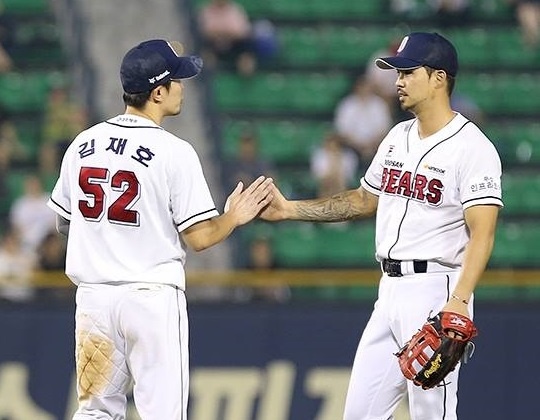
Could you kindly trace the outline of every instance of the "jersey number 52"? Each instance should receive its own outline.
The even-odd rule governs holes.
[[[87,167],[81,167],[79,175],[79,185],[88,200],[79,200],[78,207],[85,220],[90,221],[100,221],[106,213],[107,219],[110,223],[135,226],[139,226],[139,212],[131,209],[138,200],[140,196],[140,184],[135,173],[131,171],[119,170],[111,177],[109,170],[105,168]],[[107,202],[107,196],[102,185],[110,183],[112,191],[119,192],[120,196],[109,205]]]

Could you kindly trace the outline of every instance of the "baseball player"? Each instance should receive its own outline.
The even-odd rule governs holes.
[[[125,113],[98,124],[80,133],[70,145],[63,158],[60,174],[48,204],[58,214],[58,230],[68,235],[66,273],[77,286],[76,301],[76,369],[79,406],[73,419],[125,419],[126,393],[132,380],[135,404],[142,420],[186,420],[188,399],[188,321],[186,308],[184,267],[187,245],[198,252],[222,241],[237,227],[250,221],[270,200],[271,179],[260,177],[244,190],[240,182],[228,199],[226,213],[219,215],[209,191],[197,153],[189,143],[164,130],[160,125],[165,117],[180,114],[185,80],[197,76],[202,68],[201,58],[183,55],[181,43],[150,39],[129,50],[122,61],[120,73],[124,93]]]
[[[501,163],[496,149],[475,124],[450,108],[450,98],[458,68],[457,52],[451,42],[438,34],[417,32],[405,36],[395,56],[376,59],[380,68],[397,70],[396,86],[401,107],[413,114],[415,118],[398,123],[385,137],[357,189],[342,192],[328,198],[298,201],[287,201],[274,186],[274,199],[261,215],[263,219],[273,221],[289,219],[294,220],[331,222],[355,219],[376,214],[376,257],[382,269],[377,302],[360,340],[352,369],[344,416],[345,420],[389,420],[400,401],[408,392],[411,419],[416,420],[456,420],[458,369],[451,373],[441,385],[427,391],[406,380],[401,371],[395,354],[424,323],[429,316],[443,310],[454,312],[464,316],[472,316],[474,289],[487,264],[492,249],[498,212],[501,205]]]

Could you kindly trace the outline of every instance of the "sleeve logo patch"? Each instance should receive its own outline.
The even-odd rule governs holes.
[[[470,191],[474,193],[479,192],[491,190],[499,191],[501,189],[500,184],[500,180],[490,176],[485,176],[478,179],[472,179],[469,185]]]

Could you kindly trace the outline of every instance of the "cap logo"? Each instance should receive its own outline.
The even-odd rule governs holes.
[[[164,72],[156,76],[149,79],[149,83],[153,84],[160,81],[161,80],[170,74],[170,71],[166,70]]]
[[[409,36],[405,36],[401,42],[398,48],[397,53],[400,53],[405,47],[409,39]]]

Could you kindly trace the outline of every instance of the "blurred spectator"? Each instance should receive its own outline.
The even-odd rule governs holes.
[[[469,96],[463,93],[457,92],[453,92],[451,99],[451,105],[452,109],[460,113],[480,127],[484,126],[485,120],[485,116],[483,112],[475,101]]]
[[[4,119],[0,124],[0,165],[1,171],[7,172],[12,168],[13,164],[23,163],[28,157],[28,151],[20,141],[16,125],[9,119]]]
[[[20,141],[18,135],[15,125],[11,120],[5,120],[0,123],[0,213],[5,216],[9,210],[11,198],[8,183],[9,175],[14,166],[26,160],[28,153]]]
[[[53,287],[41,288],[38,295],[36,297],[44,301],[51,302],[54,300],[68,302],[73,299],[76,288],[72,287],[73,285],[65,276],[64,272],[65,268],[65,259],[67,242],[67,238],[57,233],[56,229],[48,232],[38,246],[36,254],[36,270],[42,275],[44,280],[52,282],[57,286],[62,285],[64,287]]]
[[[256,131],[251,128],[246,128],[240,133],[237,148],[237,154],[226,162],[225,167],[225,191],[232,191],[240,181],[246,186],[251,184],[259,176],[263,175],[275,178],[274,167],[273,163],[260,156],[259,150],[258,137]],[[246,267],[248,258],[246,249],[251,239],[247,240],[244,236],[246,233],[251,232],[252,228],[251,227],[235,232],[231,236],[231,245],[234,249],[233,253],[234,265],[238,267]],[[257,222],[253,224],[257,227]],[[242,298],[236,297],[241,300]]]
[[[39,245],[50,231],[55,229],[55,215],[47,206],[49,194],[45,192],[40,178],[34,174],[30,174],[25,177],[23,187],[23,194],[15,199],[10,210],[10,222],[14,228],[16,228],[20,234],[23,247],[28,251],[35,252]]]
[[[355,151],[359,157],[361,167],[370,162],[376,151],[379,144],[390,128],[393,122],[389,106],[381,97],[374,92],[374,88],[364,75],[360,75],[355,80],[351,92],[339,102],[336,108],[334,119],[334,125],[336,132],[343,138],[343,143]]]
[[[0,73],[5,73],[13,69],[13,62],[10,56],[4,47],[0,43]]]
[[[340,137],[336,133],[332,132],[326,135],[322,144],[315,149],[311,157],[310,168],[313,176],[318,182],[318,197],[327,197],[346,189],[355,182],[358,168],[358,157],[354,152],[347,148],[343,147]]]
[[[248,268],[255,270],[270,270],[275,268],[274,257],[271,243],[268,237],[264,236],[258,236],[253,239],[250,244],[249,253],[249,257]]]
[[[394,14],[404,16],[408,15],[412,15],[416,13],[418,9],[418,4],[417,0],[389,0],[389,4],[390,12]]]
[[[463,25],[467,23],[469,17],[470,7],[470,0],[426,0],[439,25],[443,27],[448,26]]]
[[[200,32],[203,44],[203,57],[213,68],[221,62],[234,64],[239,74],[246,75],[252,75],[256,68],[256,60],[253,43],[251,22],[243,6],[232,0],[211,0],[202,7],[199,13]]]
[[[258,63],[265,64],[275,57],[279,51],[279,46],[276,28],[273,23],[266,19],[262,19],[254,22],[252,26],[253,49]]]
[[[27,301],[33,298],[34,294],[33,288],[31,284],[31,278],[35,265],[35,254],[24,248],[22,244],[20,235],[16,229],[9,227],[4,233],[0,242],[0,299],[15,302],[22,302]]]
[[[470,7],[471,0],[390,0],[389,5],[390,13],[397,15],[402,18],[412,17],[410,18],[421,18],[428,19],[440,27],[456,25],[463,25],[469,17]]]
[[[527,48],[536,49],[540,42],[540,0],[509,0],[507,1],[515,7],[516,18],[520,27],[522,35],[523,43]]]
[[[395,55],[400,44],[402,37],[400,36],[394,38],[388,43],[387,47],[374,52],[366,64],[365,73],[366,80],[372,85],[374,93],[378,95],[386,101],[391,112],[394,122],[398,122],[407,119],[411,117],[409,113],[402,110],[398,98],[396,85],[397,77],[397,72],[387,71],[379,68],[375,63],[377,58],[382,57],[387,57]]]
[[[258,176],[263,175],[272,177],[274,171],[273,164],[260,156],[258,146],[258,138],[256,134],[253,130],[245,130],[240,136],[238,147],[238,155],[228,163],[227,168],[228,178],[227,189],[232,191],[239,181],[243,182],[245,186],[250,185]]]
[[[2,220],[6,217],[9,212],[10,205],[10,201],[9,188],[7,178],[7,172],[0,170],[0,220]]]
[[[42,175],[47,176],[53,176],[57,175],[62,156],[70,143],[77,134],[84,129],[87,124],[87,116],[84,107],[80,106],[72,101],[65,86],[57,86],[50,91],[47,103],[45,109],[42,140],[42,147],[40,153],[40,170]]]
[[[37,268],[46,271],[63,271],[65,267],[66,240],[64,236],[58,234],[55,230],[50,230],[45,236],[37,248]]]
[[[257,236],[249,243],[249,259],[247,268],[253,270],[255,275],[264,273],[274,269],[275,266],[274,256],[271,239],[267,236]],[[288,287],[282,286],[260,286],[252,289],[250,299],[255,300],[275,301],[280,302],[286,301],[290,296],[290,291]]]

